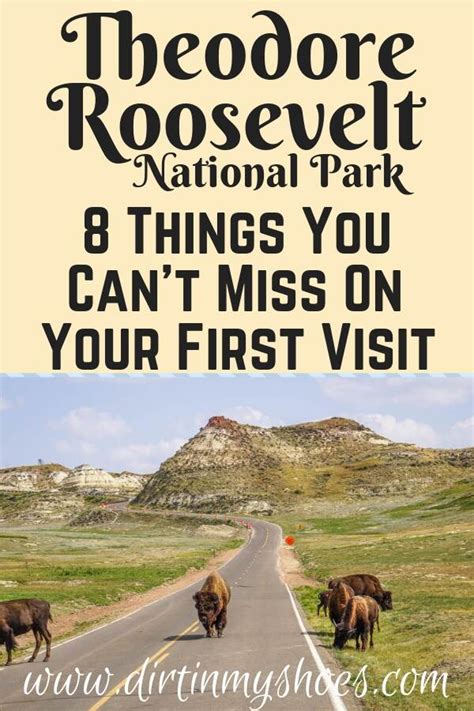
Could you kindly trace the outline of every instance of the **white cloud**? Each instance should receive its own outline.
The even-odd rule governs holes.
[[[127,443],[125,436],[132,431],[123,418],[117,415],[91,407],[83,406],[69,411],[65,416],[53,423],[54,427],[64,433],[63,437],[55,441],[54,445],[57,451],[72,460],[85,459],[92,464],[100,464],[110,470],[125,469],[136,472],[145,472],[156,471],[163,460],[173,454],[185,441],[181,438],[172,438],[160,440],[155,443]]]
[[[340,401],[345,401],[346,405],[354,405],[362,400],[366,403],[412,404],[419,407],[448,406],[465,403],[469,401],[473,394],[474,379],[459,377],[436,378],[428,377],[404,378],[397,376],[389,376],[382,378],[359,377],[355,378],[334,377],[322,379],[320,385],[322,392],[329,398]]]
[[[141,444],[133,443],[117,447],[110,455],[120,468],[129,470],[135,472],[144,472],[146,473],[157,470],[162,461],[172,455],[183,445],[185,440],[178,438],[173,438],[165,440],[161,440],[156,443],[150,444]]]
[[[402,419],[398,419],[392,415],[376,413],[359,415],[359,420],[370,428],[393,441],[411,443],[427,447],[433,447],[437,446],[437,436],[435,431],[431,425],[408,418]]]
[[[236,421],[242,424],[246,424],[264,427],[280,426],[284,424],[281,420],[270,415],[250,405],[238,405],[230,407],[223,407],[216,411],[209,413],[200,412],[194,418],[194,426],[198,429],[204,427],[207,423],[211,416],[223,416]]]
[[[123,419],[106,411],[100,411],[95,408],[83,406],[72,410],[63,417],[58,424],[70,434],[82,440],[90,440],[101,439],[109,437],[116,437],[125,434],[129,429],[127,425]]]
[[[471,416],[463,420],[458,421],[451,426],[448,434],[449,446],[460,447],[467,447],[474,446],[474,416]]]
[[[474,435],[474,416],[471,416],[463,420],[456,422],[452,427],[453,430],[457,430],[462,432],[467,431]]]
[[[55,447],[58,452],[62,454],[67,454],[72,452],[82,454],[80,455],[88,456],[96,454],[98,448],[93,444],[89,442],[81,440],[77,440],[73,442],[63,439],[55,441]]]
[[[224,411],[224,415],[241,423],[244,424],[254,425],[262,427],[270,427],[281,423],[271,416],[254,407],[247,405],[239,405]]]

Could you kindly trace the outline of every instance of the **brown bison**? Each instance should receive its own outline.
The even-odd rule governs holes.
[[[331,593],[330,589],[322,592],[318,593],[319,602],[317,608],[317,614],[319,617],[321,608],[323,608],[324,614],[326,617],[327,615],[328,603]]]
[[[341,621],[336,625],[333,646],[339,649],[342,649],[350,637],[355,636],[356,642],[356,649],[360,650],[359,638],[362,640],[362,651],[365,651],[367,647],[367,641],[370,633],[370,647],[373,647],[373,633],[375,622],[379,631],[379,613],[380,609],[378,604],[371,596],[361,596],[357,595],[349,599],[349,600],[344,610]]]
[[[0,602],[0,645],[5,644],[7,655],[6,667],[12,663],[12,652],[18,646],[15,635],[22,635],[32,630],[35,638],[35,648],[29,661],[33,662],[36,658],[44,639],[46,647],[45,663],[50,657],[52,636],[48,628],[48,622],[52,620],[50,605],[47,601],[39,599],[20,599],[10,601]]]
[[[331,590],[335,586],[337,582],[341,581],[347,584],[351,587],[356,595],[366,595],[371,597],[377,601],[383,611],[393,609],[392,598],[392,591],[384,590],[379,580],[376,576],[368,574],[355,574],[329,580],[328,586]]]
[[[354,597],[354,590],[344,582],[340,581],[335,584],[330,593],[328,604],[329,620],[335,625],[340,622],[345,608],[350,598]]]
[[[230,587],[218,572],[212,572],[206,579],[200,591],[196,593],[193,597],[199,618],[206,631],[208,637],[214,636],[214,630],[217,630],[217,636],[221,637],[227,622],[227,607],[229,603],[231,595]]]

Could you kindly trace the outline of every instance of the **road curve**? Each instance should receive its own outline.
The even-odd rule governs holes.
[[[332,661],[315,636],[306,632],[299,607],[279,574],[278,554],[282,531],[274,524],[254,520],[252,536],[247,545],[229,562],[221,568],[221,574],[231,583],[232,593],[227,626],[222,639],[206,639],[195,613],[192,594],[201,587],[201,581],[148,605],[125,617],[57,645],[48,664],[19,662],[0,670],[0,711],[100,711],[134,710],[147,708],[173,711],[184,708],[190,711],[237,711],[266,709],[281,711],[343,711],[356,708],[353,699],[338,697],[332,684],[321,682],[320,691],[329,690],[319,697],[314,693],[316,678]],[[226,692],[221,693],[226,674],[248,672],[247,687],[242,676],[235,692],[229,680]],[[84,676],[78,683],[77,669],[84,675],[90,673],[89,686],[101,675],[101,693],[86,687]],[[31,686],[39,679],[41,686],[27,695],[24,688],[26,679]],[[71,696],[59,686],[66,681],[69,674]],[[207,684],[203,678],[203,671],[213,672]],[[107,685],[105,667],[112,674]],[[306,679],[311,681],[309,692],[305,691]],[[52,674],[47,686],[46,669]],[[165,674],[169,676],[160,689],[160,676],[163,683]],[[299,677],[299,689],[294,687]],[[272,672],[271,682],[265,683]]]

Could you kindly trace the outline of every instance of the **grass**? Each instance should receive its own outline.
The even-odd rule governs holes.
[[[308,575],[320,584],[318,589],[325,589],[328,578],[349,573],[370,572],[378,575],[387,589],[393,592],[394,610],[381,614],[381,633],[375,633],[375,648],[364,655],[356,653],[353,642],[335,655],[343,667],[355,674],[364,663],[368,665],[369,692],[364,700],[365,706],[373,710],[416,708],[420,710],[465,711],[473,708],[469,685],[473,670],[468,661],[474,655],[473,622],[473,526],[469,524],[468,512],[472,509],[474,496],[470,493],[469,482],[465,481],[410,505],[344,518],[303,518],[292,515],[276,519],[283,527],[285,533],[296,537],[296,551]],[[372,692],[380,687],[384,674],[400,668],[402,674],[414,668],[420,671],[436,670],[448,673],[447,699],[443,698],[440,690],[404,697],[399,694],[389,698]],[[333,627],[326,618],[316,616],[315,589],[305,585],[296,591],[310,622],[323,643],[330,647],[333,639]]]
[[[0,511],[3,516],[13,512],[21,511],[24,506],[41,499],[45,495],[40,492],[20,491],[0,491]]]
[[[241,535],[228,539],[200,535],[197,529],[202,522],[189,518],[172,518],[135,514],[119,514],[116,524],[103,528],[46,528],[42,527],[20,528],[10,525],[0,531],[0,600],[24,597],[44,597],[52,604],[54,617],[65,617],[70,612],[97,605],[109,605],[135,593],[141,593],[181,576],[191,568],[200,569],[218,551],[236,547],[242,543]]]

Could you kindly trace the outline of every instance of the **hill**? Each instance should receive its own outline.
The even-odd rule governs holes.
[[[89,465],[82,465],[72,469],[60,464],[42,464],[27,466],[13,467],[0,470],[0,522],[7,522],[21,521],[28,525],[36,523],[69,521],[83,512],[87,512],[103,502],[108,502],[127,499],[137,495],[147,479],[147,475],[140,475],[124,472],[120,474],[107,472]]]
[[[392,442],[352,419],[336,418],[288,426],[267,428],[241,424],[221,416],[215,416],[171,457],[163,463],[135,499],[136,504],[167,508],[210,512],[239,511],[246,513],[269,513],[289,507],[300,508],[318,500],[350,500],[384,496],[418,495],[429,490],[442,488],[465,477],[474,471],[474,449],[448,450],[426,449],[410,444]]]
[[[38,464],[38,465],[14,467],[0,470],[0,491],[30,491],[34,492],[45,491],[73,491],[86,494],[104,494],[108,493],[130,495],[136,494],[142,489],[146,476],[124,472],[120,474],[108,472],[102,469],[86,464],[71,469],[59,464]]]

